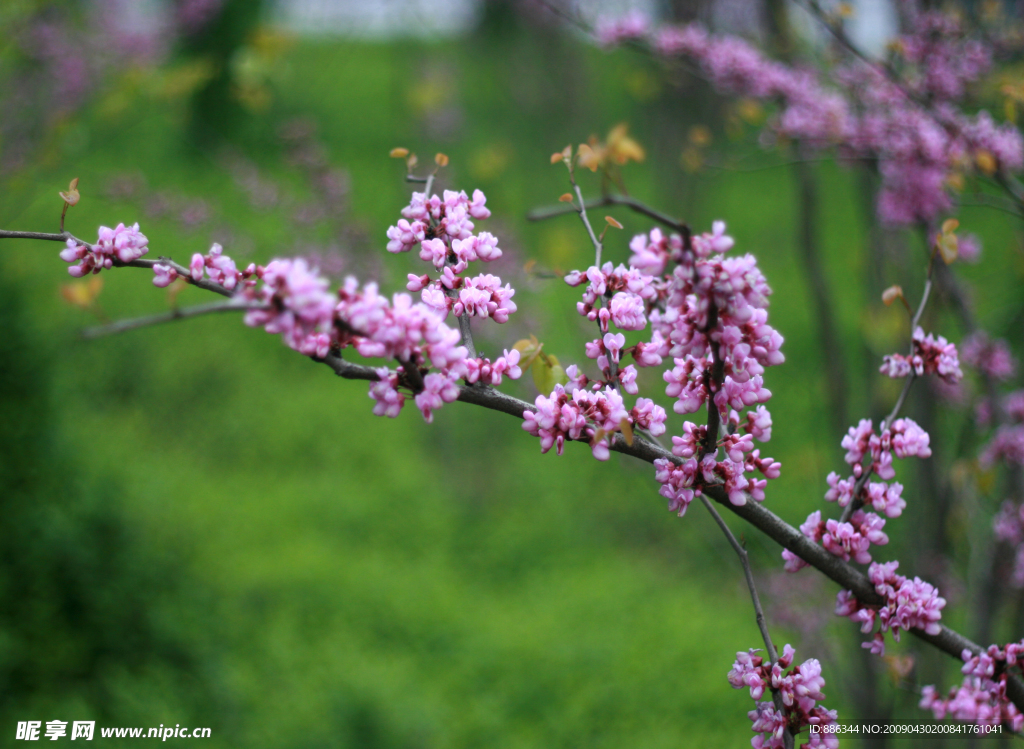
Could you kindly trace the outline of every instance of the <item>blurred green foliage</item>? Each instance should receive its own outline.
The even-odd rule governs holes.
[[[68,281],[54,245],[6,241],[0,249],[5,290],[2,294],[2,414],[2,732],[24,719],[95,719],[106,725],[197,725],[213,727],[212,747],[737,746],[749,741],[749,696],[729,689],[725,676],[736,652],[760,643],[736,560],[698,505],[681,521],[665,512],[649,467],[618,459],[596,464],[584,448],[543,456],[514,419],[454,404],[426,426],[411,407],[396,421],[372,417],[364,383],[345,382],[235,319],[199,319],[84,344],[75,333],[93,318],[60,302],[59,285]],[[379,255],[385,289],[401,289],[410,258],[383,257],[384,231],[409,199],[401,164],[385,158],[393,146],[452,157],[440,186],[485,190],[495,217],[488,224],[517,262],[564,270],[588,263],[587,237],[571,216],[536,225],[521,220],[530,207],[553,202],[567,188],[564,172],[548,163],[549,153],[627,120],[649,159],[624,171],[632,193],[703,228],[724,217],[740,251],[754,252],[774,288],[772,321],[785,336],[788,363],[768,373],[775,427],[769,452],[783,463],[783,476],[768,487],[769,506],[793,523],[821,504],[825,474],[840,465],[839,435],[827,434],[820,356],[795,240],[793,176],[784,168],[687,173],[679,164],[690,126],[708,124],[721,151],[751,151],[742,168],[768,164],[745,139],[728,140],[721,106],[699,89],[672,89],[651,61],[627,52],[606,55],[559,34],[502,34],[500,23],[477,37],[449,44],[294,41],[277,65],[273,101],[233,131],[233,145],[271,179],[300,196],[309,188],[283,159],[277,127],[299,115],[315,122],[332,162],[352,177],[347,214],[370,238],[349,252]],[[182,259],[208,248],[212,228],[231,228],[229,253],[261,261],[293,250],[297,230],[286,210],[255,208],[223,168],[220,154],[190,145],[188,98],[138,94],[130,100],[115,88],[54,144],[43,163],[0,202],[0,226],[53,229],[61,206],[55,192],[78,175],[83,199],[69,214],[71,231],[88,238],[99,224],[141,220],[153,253]],[[907,334],[898,312],[864,296],[866,230],[855,178],[826,163],[821,240],[851,370],[871,371],[859,338],[870,332],[884,348]],[[556,280],[530,277],[513,267],[520,311],[505,328],[490,325],[480,340],[490,354],[533,332],[563,364],[580,362],[587,329],[573,311],[577,292]],[[978,313],[999,332],[1019,313],[1022,263],[1011,224],[1002,217],[967,208],[962,223],[985,238],[988,269],[966,270],[985,285]],[[168,216],[147,219],[144,199],[101,188],[125,173],[143,176],[148,189],[208,200],[212,220],[191,228]],[[166,308],[167,298],[141,270],[103,273],[102,313],[114,319]],[[608,242],[609,258],[624,262],[628,237],[650,228],[644,219],[616,209],[626,230]],[[824,660],[831,707],[843,707],[838,656],[799,651]],[[777,569],[778,548],[744,532],[756,558]],[[967,417],[951,412],[942,434],[955,435]],[[533,399],[529,377],[502,389]],[[850,395],[854,414],[871,407],[861,390]],[[891,280],[916,290],[915,269]],[[823,586],[817,606],[831,607],[832,586]],[[178,303],[198,303],[202,293],[187,288]]]

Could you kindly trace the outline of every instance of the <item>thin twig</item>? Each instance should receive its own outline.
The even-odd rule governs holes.
[[[65,242],[70,239],[78,244],[90,247],[89,243],[83,241],[66,231],[59,233],[33,232],[21,231],[12,231],[0,230],[0,239],[8,238],[15,239],[35,239],[49,241]]]
[[[667,227],[680,232],[688,232],[689,228],[686,223],[647,205],[631,197],[612,194],[608,194],[598,198],[585,202],[585,208],[595,208],[616,205],[625,206],[636,212],[646,216]],[[576,206],[568,206],[561,205],[534,209],[527,214],[527,221],[540,221],[571,213],[578,213]]]
[[[172,309],[168,311],[147,316],[119,320],[109,324],[87,328],[82,331],[81,336],[85,339],[95,339],[153,325],[215,313],[267,309],[265,304],[255,304],[240,297],[227,302],[217,302],[189,307]]]
[[[973,193],[968,196],[972,197],[976,202],[965,201],[962,197],[958,203],[963,207],[985,207],[994,209],[1008,214],[1018,218],[1024,218],[1024,214],[1016,208],[1017,204],[1013,201],[1000,201],[998,196],[994,196],[983,193]]]
[[[569,178],[576,195],[578,202],[576,209],[586,229],[595,249],[595,266],[601,267],[602,242],[596,235],[589,221],[586,210],[586,204],[580,188],[575,180],[572,166],[569,163]]]
[[[861,464],[863,472],[856,482],[852,494],[852,499],[841,514],[840,523],[848,522],[851,516],[865,504],[859,496],[873,473],[871,466],[873,462],[872,456],[868,453]],[[902,390],[893,408],[883,421],[879,433],[883,433],[890,428],[900,411],[913,383],[917,376],[915,371],[911,369],[907,376]],[[911,336],[916,328],[930,297],[932,286],[932,272],[934,257],[934,251],[930,259],[928,272],[921,300],[911,322]],[[912,338],[910,346],[910,354],[913,354],[914,342]]]
[[[741,545],[708,498],[702,494],[700,499],[726,537],[739,558],[742,564],[747,585],[755,612],[755,618],[768,654],[772,668],[778,663],[778,654],[769,633],[766,620],[756,587],[748,554],[745,548]],[[772,689],[773,702],[780,715],[784,713],[784,705],[781,695],[777,689]],[[783,736],[785,749],[792,749],[794,745],[793,737],[787,726]]]

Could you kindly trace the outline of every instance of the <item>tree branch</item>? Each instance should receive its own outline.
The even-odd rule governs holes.
[[[84,339],[93,339],[172,321],[191,318],[214,313],[266,309],[265,305],[238,298],[226,302],[217,302],[189,307],[172,309],[168,311],[147,316],[120,320],[104,325],[84,329],[81,334]]]
[[[755,527],[853,594],[866,605],[881,605],[884,601],[863,573],[808,539],[798,530],[758,503],[748,497],[743,505],[733,505],[721,485],[707,485],[702,488],[703,493]],[[534,405],[485,385],[461,385],[458,400],[511,415],[522,420],[526,411],[537,411]],[[637,438],[629,445],[621,433],[610,435],[610,449],[649,463],[659,459],[666,459],[678,464],[682,461],[662,446]],[[941,624],[940,632],[932,636],[919,629],[908,630],[911,634],[958,659],[964,649],[976,654],[982,651],[981,646]],[[373,367],[351,363],[332,353],[322,359],[311,357],[314,361],[325,364],[341,378],[376,381],[380,379]],[[1024,710],[1024,680],[1014,674],[1007,674],[1007,695],[1019,709]],[[194,283],[202,288],[227,296],[232,294],[219,285],[210,283]],[[124,266],[150,268],[160,260],[137,260]],[[5,232],[0,238],[10,236],[12,232]]]

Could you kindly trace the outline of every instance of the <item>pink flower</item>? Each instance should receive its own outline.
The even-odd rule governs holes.
[[[666,431],[665,423],[667,418],[665,410],[648,398],[638,398],[634,408],[630,413],[634,425],[642,429],[646,429],[654,436],[659,436]]]
[[[386,248],[389,253],[407,252],[417,244],[424,241],[425,235],[425,225],[420,221],[416,220],[411,223],[405,219],[400,219],[396,225],[391,227],[387,230],[388,243]]]
[[[644,312],[643,300],[637,295],[626,292],[618,292],[612,298],[609,304],[613,323],[622,330],[641,330],[646,326],[647,322]]]
[[[177,272],[172,266],[165,264],[158,263],[153,266],[154,275],[153,284],[158,287],[166,287],[177,278]]]
[[[379,380],[370,384],[369,396],[376,401],[373,411],[375,415],[393,418],[397,417],[401,411],[405,401],[405,396],[397,390],[398,374],[392,374],[387,367],[376,369]]]
[[[595,36],[603,46],[612,46],[629,39],[639,39],[646,35],[649,29],[650,22],[645,14],[635,10],[616,18],[603,17],[598,20],[595,29]]]
[[[786,727],[795,734],[812,725],[819,726],[834,724],[838,718],[836,712],[828,710],[816,703],[825,698],[820,663],[815,659],[809,659],[792,668],[795,652],[788,643],[774,665],[756,654],[758,650],[737,653],[735,662],[727,676],[730,685],[736,689],[748,688],[750,696],[755,701],[755,709],[748,713],[755,736],[751,743],[756,748],[772,747],[776,749],[783,747],[783,734]],[[831,749],[838,746],[832,733],[812,733],[808,746],[827,747]],[[766,701],[756,702],[764,696],[769,687],[781,697],[782,711],[776,710],[772,703]]]
[[[941,610],[946,604],[945,599],[939,596],[935,587],[919,578],[909,579],[897,574],[898,561],[884,564],[872,563],[868,571],[868,576],[878,593],[886,602],[879,607],[866,606],[855,599],[849,591],[841,592],[841,598],[837,598],[836,613],[862,623],[862,632],[870,632],[876,621],[880,623],[880,633],[891,630],[895,639],[899,639],[899,630],[920,629],[931,635],[940,633]]]
[[[415,403],[422,413],[426,422],[431,423],[433,419],[433,411],[440,408],[444,403],[451,403],[458,399],[459,388],[454,378],[440,373],[432,373],[424,376],[424,390],[415,396]]]
[[[422,241],[419,256],[424,261],[432,262],[435,268],[440,269],[444,267],[448,252],[448,248],[441,239],[434,238]]]
[[[459,292],[458,300],[451,309],[456,316],[466,315],[491,318],[500,323],[508,322],[509,316],[518,309],[511,299],[515,292],[508,283],[502,288],[500,277],[488,274],[483,274],[473,278],[464,279],[464,286]]]
[[[1000,381],[1009,379],[1016,373],[1016,362],[1006,342],[1001,339],[991,341],[984,332],[979,331],[964,339],[961,346],[963,359],[967,364],[988,376]]]
[[[60,254],[60,258],[67,263],[77,263],[68,268],[69,274],[76,278],[111,268],[116,262],[125,264],[133,262],[148,252],[148,240],[139,230],[138,223],[128,228],[122,223],[114,229],[101,226],[98,233],[100,237],[94,246],[78,245],[74,240],[67,240],[66,247]]]
[[[680,518],[684,515],[697,490],[693,489],[698,468],[696,459],[691,458],[680,465],[666,459],[658,459],[653,462],[656,470],[655,478],[662,486],[658,492],[669,500],[669,510],[677,513]]]
[[[914,353],[908,358],[900,354],[886,355],[880,372],[894,378],[906,377],[913,370],[917,375],[936,374],[949,384],[957,384],[962,377],[956,346],[940,336],[936,338],[931,334],[925,335],[922,328],[916,327],[913,336]]]

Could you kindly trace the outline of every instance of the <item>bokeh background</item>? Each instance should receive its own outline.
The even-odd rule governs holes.
[[[725,681],[735,653],[760,643],[737,560],[699,504],[681,520],[666,511],[649,467],[615,455],[602,465],[584,448],[543,456],[514,419],[454,403],[427,426],[411,407],[395,420],[373,417],[365,383],[343,381],[233,317],[198,319],[87,342],[78,333],[100,321],[164,310],[173,302],[142,270],[104,272],[101,288],[72,282],[52,243],[7,240],[0,249],[0,735],[12,738],[17,720],[95,720],[103,726],[209,725],[211,747],[655,747],[747,745],[750,699]],[[564,363],[581,362],[589,328],[574,312],[577,294],[554,275],[586,264],[593,250],[574,216],[529,223],[528,210],[553,203],[568,188],[564,169],[549,165],[550,153],[624,123],[647,157],[621,169],[630,193],[703,229],[724,218],[741,251],[755,253],[773,288],[771,318],[786,339],[787,364],[768,373],[775,427],[769,452],[784,465],[766,503],[794,525],[821,504],[826,474],[842,464],[840,419],[827,398],[829,355],[822,351],[797,221],[801,182],[786,150],[757,142],[766,113],[755,103],[721,99],[696,78],[633,50],[604,51],[558,13],[533,2],[390,3],[179,0],[172,2],[13,0],[0,5],[0,227],[56,232],[63,188],[77,176],[83,200],[69,212],[68,229],[87,239],[102,225],[139,221],[153,252],[182,261],[216,241],[245,262],[303,253],[336,280],[351,272],[398,291],[416,260],[384,253],[385,235],[411,193],[393,147],[451,157],[438,186],[485,190],[505,256],[497,272],[516,287],[519,311],[506,326],[478,326],[484,351],[492,354],[533,333]],[[880,288],[898,282],[916,299],[924,256],[919,235],[878,232],[862,170],[821,158],[807,165],[819,191],[817,248],[847,376],[843,418],[882,415],[897,391],[875,374],[881,355],[906,345],[906,315],[880,304]],[[969,628],[971,604],[971,542],[999,499],[976,492],[941,515],[942,558],[924,537],[934,523],[929,480],[948,488],[974,471],[969,393],[953,400],[916,387],[909,412],[933,430],[934,468],[906,470],[909,513],[892,525],[892,550],[911,574],[929,574],[950,601],[945,620]],[[853,626],[831,616],[835,587],[809,572],[783,580],[778,548],[734,521],[756,560],[776,639],[823,661],[830,706],[847,712],[867,679]],[[982,323],[1020,347],[1023,262],[1018,220],[988,207],[964,206],[960,222],[984,241],[982,263],[960,267]],[[653,16],[705,22],[770,43],[766,18],[780,5],[710,1],[639,6]],[[958,668],[903,643],[892,651],[919,659],[911,681],[876,670],[878,700],[896,715],[916,718],[913,684],[949,680]],[[867,45],[892,31],[886,3],[857,3]],[[651,227],[641,216],[608,209],[626,228],[606,245],[609,258],[625,262],[629,237]],[[929,324],[955,341],[963,333],[938,299]],[[798,23],[797,52],[814,61],[821,40]],[[586,21],[619,6],[555,6]],[[501,388],[531,401],[537,393],[528,376]],[[203,292],[185,288],[176,304],[203,302]],[[583,173],[583,190],[596,196],[599,179]],[[978,105],[1000,106],[996,87]]]

